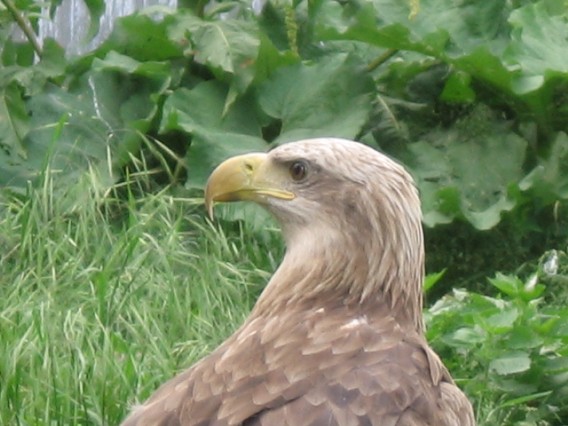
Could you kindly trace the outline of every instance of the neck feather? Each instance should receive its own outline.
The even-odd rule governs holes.
[[[287,246],[287,251],[282,263],[270,281],[256,304],[253,315],[273,314],[278,311],[298,305],[316,307],[320,305],[343,305],[366,311],[372,314],[373,308],[386,304],[397,321],[402,325],[423,332],[422,309],[422,289],[424,269],[424,255],[422,230],[419,221],[418,225],[400,232],[384,227],[380,230],[369,227],[364,239],[356,240],[347,235],[361,235],[361,232],[349,233],[336,227],[324,226],[299,229],[284,229]]]

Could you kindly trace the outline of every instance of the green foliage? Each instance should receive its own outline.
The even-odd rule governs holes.
[[[523,167],[527,145],[526,140],[507,129],[493,118],[488,110],[479,106],[463,120],[458,120],[452,128],[432,132],[422,141],[411,144],[409,148],[411,157],[409,161],[422,192],[422,198],[424,213],[424,224],[432,226],[439,223],[450,223],[460,211],[468,221],[478,229],[485,230],[495,226],[500,220],[500,213],[512,209],[515,205],[515,195],[508,186],[524,178]],[[498,160],[504,158],[508,161]]]
[[[200,186],[213,166],[227,156],[253,149],[265,149],[266,142],[278,143],[315,136],[340,136],[362,140],[402,159],[416,176],[424,199],[425,222],[429,227],[462,219],[483,230],[496,226],[507,211],[511,219],[524,221],[527,206],[538,211],[568,199],[562,174],[548,171],[552,168],[562,169],[566,131],[568,64],[563,54],[568,26],[567,10],[557,2],[546,0],[530,2],[466,2],[457,6],[450,0],[410,1],[366,0],[359,2],[269,2],[258,15],[251,12],[247,3],[230,2],[207,7],[204,2],[188,2],[182,10],[162,10],[159,18],[149,9],[117,20],[114,31],[100,47],[81,57],[68,59],[54,42],[46,39],[38,62],[33,59],[33,43],[16,42],[2,32],[0,126],[0,185],[21,192],[47,161],[65,179],[113,159],[109,184],[130,167],[132,160],[154,140],[155,151],[185,158],[189,187]],[[36,2],[19,2],[17,11],[33,25],[38,11]],[[105,4],[100,1],[87,2],[93,34]],[[61,2],[50,2],[52,14]],[[534,195],[540,204],[531,203]]]
[[[545,286],[538,283],[538,277],[535,273],[525,283],[516,277],[498,274],[488,282],[501,293],[495,298],[463,290],[456,290],[436,302],[426,313],[429,341],[443,358],[459,383],[478,404],[478,420],[480,424],[537,425],[545,421],[556,424],[568,415],[568,410],[565,403],[568,389],[568,330],[566,326],[567,308],[548,305],[544,301]],[[556,271],[548,272],[543,268],[543,279],[549,279],[551,274],[559,278]]]

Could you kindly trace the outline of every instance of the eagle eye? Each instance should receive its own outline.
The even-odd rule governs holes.
[[[301,161],[295,161],[291,163],[289,167],[289,171],[290,175],[294,181],[300,181],[304,179],[306,177],[307,173],[307,167],[305,163]]]

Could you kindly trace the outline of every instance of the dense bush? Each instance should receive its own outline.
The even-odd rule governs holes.
[[[438,300],[426,313],[429,341],[447,363],[449,368],[458,374],[457,379],[467,392],[477,403],[477,419],[482,424],[549,424],[540,422],[547,421],[553,424],[564,424],[568,415],[568,408],[565,403],[568,391],[568,329],[566,325],[567,307],[548,305],[543,297],[545,286],[539,283],[539,274],[534,274],[525,283],[515,277],[498,274],[489,281],[500,293],[497,298],[458,289]],[[553,252],[549,261],[558,262],[558,254]],[[546,281],[552,271],[540,271]]]
[[[96,50],[79,58],[65,58],[62,48],[47,39],[36,64],[29,43],[14,42],[4,31],[0,71],[2,79],[0,183],[16,191],[43,170],[46,160],[65,179],[93,164],[104,170],[113,182],[144,148],[182,156],[189,186],[200,186],[213,165],[228,155],[294,139],[330,135],[358,139],[377,146],[403,160],[414,173],[423,195],[425,225],[434,226],[462,218],[478,229],[489,229],[501,221],[502,213],[546,209],[568,198],[568,153],[566,90],[568,82],[568,61],[563,53],[568,26],[564,4],[556,1],[529,1],[455,2],[451,0],[338,2],[322,1],[268,2],[257,15],[246,2],[212,4],[203,9],[201,1],[176,10],[147,11],[119,19],[111,36]],[[101,10],[89,2],[95,23]],[[186,176],[178,166],[171,177]]]

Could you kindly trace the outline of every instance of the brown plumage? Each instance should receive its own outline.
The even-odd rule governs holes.
[[[395,426],[473,426],[475,422],[471,405],[425,340],[422,319],[422,291],[424,255],[419,198],[411,177],[401,166],[365,145],[340,139],[322,138],[286,144],[266,154],[251,154],[227,160],[212,173],[206,191],[206,203],[211,213],[213,201],[252,200],[266,207],[280,222],[287,247],[286,255],[244,324],[216,350],[189,369],[162,385],[150,399],[133,410],[123,425],[186,425]]]

